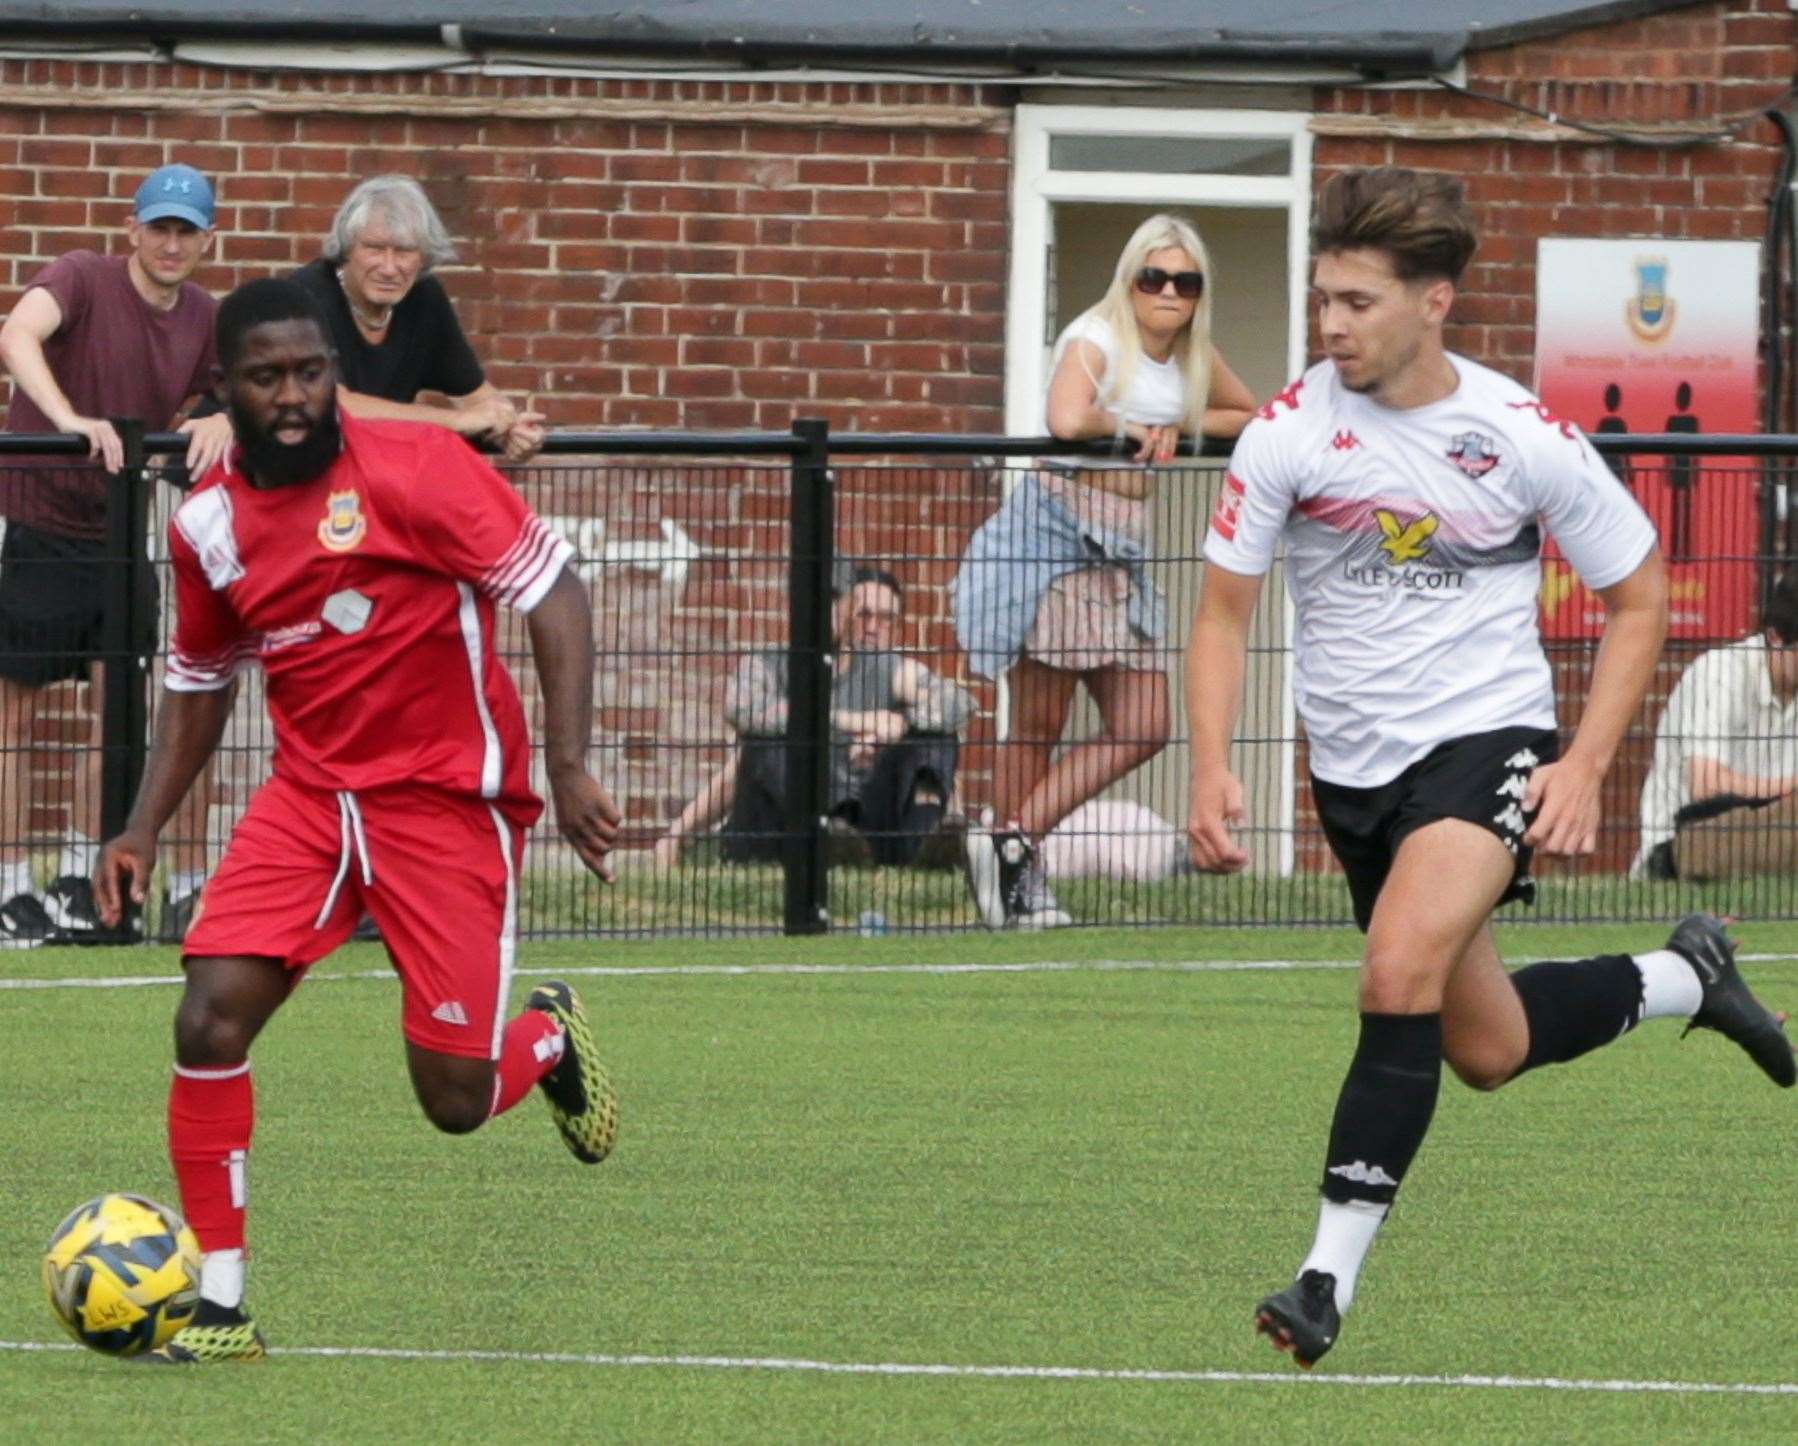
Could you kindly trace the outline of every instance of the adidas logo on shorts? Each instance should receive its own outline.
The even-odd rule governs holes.
[[[469,1020],[462,1002],[451,1000],[439,1004],[432,1012],[431,1017],[441,1022],[462,1027],[468,1026]]]

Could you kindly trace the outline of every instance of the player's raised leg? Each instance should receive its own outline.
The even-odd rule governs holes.
[[[499,1057],[491,1061],[436,1053],[408,1040],[408,1063],[415,1091],[428,1118],[440,1129],[453,1134],[467,1133],[517,1105],[533,1086],[541,1087],[565,1143],[578,1159],[593,1165],[603,1160],[615,1143],[618,1119],[617,1100],[597,1048],[584,1007],[575,992],[565,983],[550,980],[532,991],[525,1009],[505,1024]]]
[[[1493,951],[1489,960],[1469,961],[1451,986],[1451,1000],[1464,988],[1503,1004],[1503,983],[1510,985],[1525,1023],[1521,1051],[1492,1049],[1492,1035],[1466,1010],[1466,1027],[1458,1031],[1444,1022],[1448,1059],[1466,1083],[1492,1089],[1540,1066],[1571,1061],[1622,1037],[1646,1019],[1671,1018],[1688,1021],[1688,1027],[1714,1030],[1737,1044],[1774,1083],[1789,1088],[1798,1080],[1798,1065],[1780,1017],[1767,1010],[1752,994],[1734,961],[1734,945],[1717,917],[1700,913],[1683,919],[1662,948],[1634,954],[1532,964],[1505,976]]]
[[[435,790],[389,790],[364,795],[359,802],[376,882],[363,893],[405,987],[404,1026],[414,1091],[431,1123],[448,1133],[467,1133],[519,1103],[535,1086],[541,1086],[566,1145],[584,1163],[599,1163],[611,1149],[617,1130],[617,1103],[582,1004],[566,983],[546,983],[533,990],[523,1011],[506,1018],[516,949],[518,881],[524,853],[524,827],[484,801],[462,799]]]

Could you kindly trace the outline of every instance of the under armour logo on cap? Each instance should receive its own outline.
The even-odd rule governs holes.
[[[139,223],[169,218],[185,221],[201,229],[211,229],[214,223],[214,194],[210,182],[194,168],[180,163],[172,163],[156,169],[138,188],[134,202],[134,214]]]

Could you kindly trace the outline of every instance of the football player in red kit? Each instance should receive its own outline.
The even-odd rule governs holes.
[[[237,289],[218,308],[218,361],[238,444],[178,508],[169,529],[178,615],[152,751],[127,827],[102,850],[95,899],[109,924],[145,896],[160,830],[219,741],[239,671],[260,663],[276,740],[273,773],[241,818],[186,937],[169,1114],[170,1151],[186,1217],[202,1248],[201,1302],[194,1320],[152,1359],[181,1363],[258,1359],[265,1346],[244,1305],[245,1168],[254,1119],[248,1048],[313,963],[347,940],[365,908],[378,923],[404,991],[403,1024],[412,1084],[427,1117],[446,1133],[469,1133],[541,1084],[569,1149],[594,1164],[612,1147],[617,1107],[580,1003],[566,984],[544,983],[511,1020],[504,1016],[514,962],[519,871],[526,832],[543,807],[530,788],[528,730],[518,694],[495,649],[495,604],[525,613],[544,704],[547,773],[560,831],[590,870],[606,879],[620,814],[584,764],[593,702],[589,599],[566,565],[572,555],[489,465],[450,432],[407,422],[357,421],[337,407],[335,360],[307,294],[290,280],[260,280]]]

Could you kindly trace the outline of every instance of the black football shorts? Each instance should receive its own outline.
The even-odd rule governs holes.
[[[1498,903],[1535,901],[1535,883],[1529,871],[1533,851],[1522,840],[1531,817],[1522,810],[1523,788],[1534,768],[1559,758],[1558,738],[1554,730],[1516,727],[1466,736],[1441,744],[1387,783],[1366,789],[1338,785],[1313,776],[1312,785],[1320,821],[1330,846],[1346,872],[1358,928],[1367,931],[1376,901],[1402,840],[1416,829],[1442,818],[1462,819],[1487,829],[1511,850],[1515,863],[1512,881]]]

